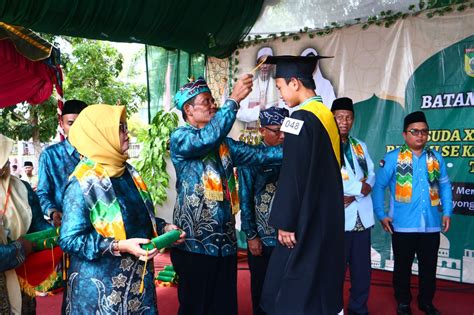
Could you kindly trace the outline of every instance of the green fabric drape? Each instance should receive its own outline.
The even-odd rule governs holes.
[[[169,1],[161,0],[53,0],[0,0],[0,21],[14,25],[19,25],[39,32],[121,42],[134,42],[182,50],[192,53],[199,52],[210,56],[223,57],[229,56],[235,48],[237,44],[248,32],[257,19],[264,0],[197,0],[193,1],[183,0],[173,0]]]
[[[173,98],[179,88],[183,85],[188,82],[188,78],[194,77],[205,76],[205,56],[201,54],[189,54],[183,51],[175,50],[171,51],[163,48],[151,46],[147,46],[146,52],[147,56],[147,74],[149,97],[149,120],[151,120],[159,109],[163,109],[168,110],[174,107]]]

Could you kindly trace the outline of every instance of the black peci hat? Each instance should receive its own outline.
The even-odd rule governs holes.
[[[404,118],[404,125],[403,129],[405,132],[407,128],[410,124],[418,122],[423,122],[427,124],[428,125],[426,118],[424,113],[420,111],[416,111],[409,114]]]

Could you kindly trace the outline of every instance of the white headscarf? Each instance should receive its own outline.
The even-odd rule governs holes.
[[[321,96],[324,105],[330,109],[332,104],[336,97],[335,95],[334,88],[329,80],[324,77],[321,71],[319,65],[319,61],[313,74],[313,78],[315,82],[316,86],[316,91],[315,89],[316,94]],[[318,55],[317,51],[313,48],[309,47],[304,50],[301,54],[301,56],[307,56],[311,53],[316,56]]]
[[[8,169],[7,173],[0,178],[0,220],[2,220],[3,224],[0,223],[0,244],[6,245],[9,239],[13,241],[26,234],[30,226],[32,219],[32,212],[28,202],[28,191],[24,184],[16,176],[11,176]],[[21,313],[21,292],[16,273],[13,269],[5,272],[7,284],[8,295],[12,313],[14,314]],[[8,161],[13,145],[14,141],[0,134],[0,168],[3,168]]]

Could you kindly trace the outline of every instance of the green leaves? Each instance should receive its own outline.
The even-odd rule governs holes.
[[[137,169],[147,184],[148,188],[153,200],[157,204],[161,205],[166,201],[167,197],[166,190],[169,186],[169,175],[166,170],[167,165],[166,160],[169,156],[169,140],[171,132],[177,127],[179,118],[175,112],[167,112],[160,110],[152,120],[152,123],[147,131],[139,134],[138,139],[143,145],[139,160],[135,164]]]
[[[64,37],[63,40],[67,41],[72,47],[72,53],[63,58],[65,78],[64,83],[64,89],[65,99],[79,99],[84,101],[89,104],[105,103],[106,104],[117,104],[126,105],[128,114],[136,112],[140,104],[146,100],[146,86],[122,82],[118,77],[122,70],[124,60],[122,54],[108,43],[100,41],[77,38]]]

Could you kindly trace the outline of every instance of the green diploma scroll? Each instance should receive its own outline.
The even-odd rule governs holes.
[[[159,275],[157,278],[157,280],[164,282],[173,282],[174,280],[174,278],[172,277],[163,276]]]
[[[46,249],[50,249],[57,245],[57,241],[59,234],[59,228],[51,228],[45,230],[24,235],[23,238],[31,242],[33,246],[33,251],[37,252]]]
[[[154,248],[160,249],[164,248],[177,241],[179,238],[182,232],[181,230],[173,230],[166,233],[152,239],[150,243],[141,245],[142,249],[147,250],[151,250]]]

